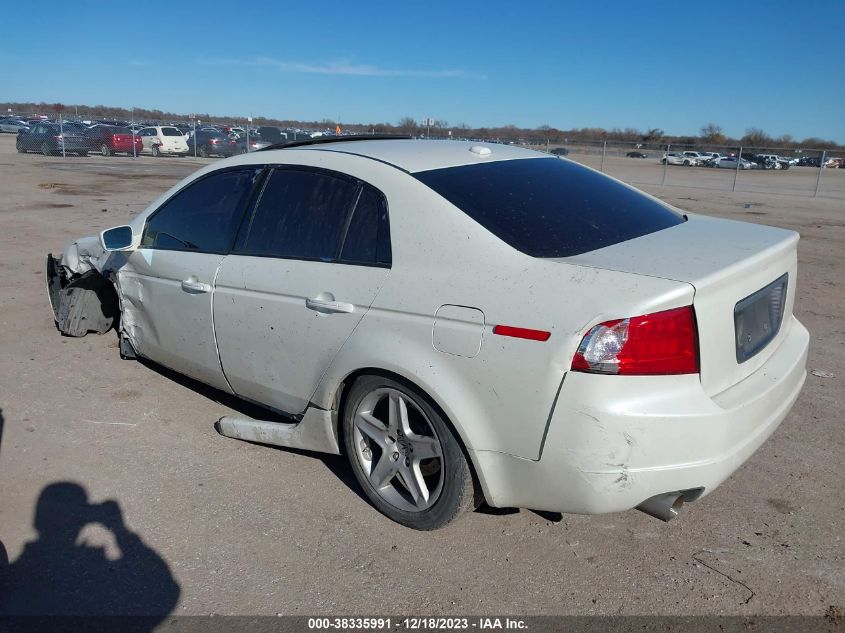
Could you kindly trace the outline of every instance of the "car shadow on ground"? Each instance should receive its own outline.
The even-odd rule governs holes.
[[[27,543],[16,560],[9,561],[4,547],[0,544],[0,630],[24,630],[38,623],[20,616],[39,617],[72,616],[82,618],[76,624],[82,631],[86,618],[110,616],[137,616],[120,624],[120,630],[151,631],[173,610],[178,601],[181,591],[164,559],[126,526],[119,503],[113,499],[91,504],[84,486],[72,481],[58,481],[47,485],[41,491],[36,502],[33,522],[38,538]],[[108,532],[116,548],[89,544],[90,526],[97,526]],[[3,416],[0,410],[0,442],[2,442]]]
[[[213,401],[230,408],[247,417],[275,422],[286,423],[296,422],[292,418],[244,400],[145,359],[137,358],[139,362],[149,369]],[[346,457],[287,447],[262,445],[268,448],[306,456],[319,459],[331,473],[369,505],[371,504],[354,475]],[[483,502],[476,511],[481,514],[496,516],[516,514],[521,511],[517,508],[494,508]],[[532,511],[543,519],[556,523],[562,521],[562,515],[556,512]]]
[[[262,406],[245,401],[235,396],[200,382],[148,360],[139,358],[137,360],[147,368],[172,381],[212,401],[234,410],[245,417],[288,424],[296,420]],[[357,481],[345,456],[329,454],[288,447],[280,447],[250,442],[272,450],[288,452],[320,460],[333,475],[369,505],[369,501]],[[211,419],[210,424],[217,421]],[[234,441],[247,441],[245,440],[230,440]]]

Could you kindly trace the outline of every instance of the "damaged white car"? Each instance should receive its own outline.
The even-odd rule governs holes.
[[[668,521],[687,502],[708,494],[752,455],[786,416],[804,383],[809,334],[794,316],[797,234],[788,230],[685,214],[650,196],[571,161],[515,147],[457,142],[340,138],[251,153],[209,165],[170,189],[127,225],[72,244],[58,260],[47,257],[48,287],[58,328],[73,337],[117,327],[122,357],[142,356],[222,390],[290,416],[289,424],[226,416],[217,425],[223,435],[271,444],[344,454],[371,503],[392,519],[416,529],[436,529],[476,504],[575,513],[606,513],[636,508]]]

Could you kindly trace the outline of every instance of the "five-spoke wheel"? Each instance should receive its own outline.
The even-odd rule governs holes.
[[[449,522],[463,510],[474,507],[474,487],[470,470],[462,449],[442,415],[424,395],[410,385],[379,376],[365,376],[358,379],[351,388],[344,410],[344,442],[353,471],[367,494],[376,507],[393,520],[417,529],[435,529]]]

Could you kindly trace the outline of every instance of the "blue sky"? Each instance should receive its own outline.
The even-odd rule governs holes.
[[[340,118],[341,122],[396,122],[404,116],[441,118],[452,124],[575,127],[659,127],[671,134],[697,134],[702,125],[714,121],[735,137],[754,125],[772,135],[815,136],[845,142],[845,4],[840,1],[785,2],[715,1],[704,3],[652,2],[497,2],[249,2],[60,2],[41,0],[37,11],[25,10],[0,41],[0,100],[101,104],[244,116],[252,114],[303,120]]]

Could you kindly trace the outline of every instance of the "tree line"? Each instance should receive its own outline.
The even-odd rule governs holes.
[[[756,127],[749,127],[741,138],[729,137],[720,125],[710,122],[701,127],[698,135],[668,135],[660,127],[643,130],[632,128],[617,128],[607,129],[598,127],[565,129],[544,125],[534,128],[525,128],[510,124],[496,127],[473,127],[465,123],[451,124],[445,120],[435,120],[434,125],[425,126],[412,117],[403,117],[396,123],[342,123],[326,119],[307,121],[259,117],[253,117],[253,126],[268,125],[319,130],[334,129],[339,123],[344,130],[364,134],[378,133],[411,135],[494,140],[538,145],[549,144],[559,145],[578,141],[604,141],[637,145],[673,145],[746,146],[760,148],[798,149],[802,148],[844,150],[845,146],[831,140],[813,137],[798,140],[787,134],[774,137]],[[31,103],[0,103],[0,114],[11,109],[14,113],[41,114],[53,117],[61,112],[64,117],[92,118],[147,121],[197,121],[214,124],[246,123],[246,117],[217,116],[206,113],[176,113],[154,109],[136,108],[132,109],[110,106],[67,105],[29,102]]]

